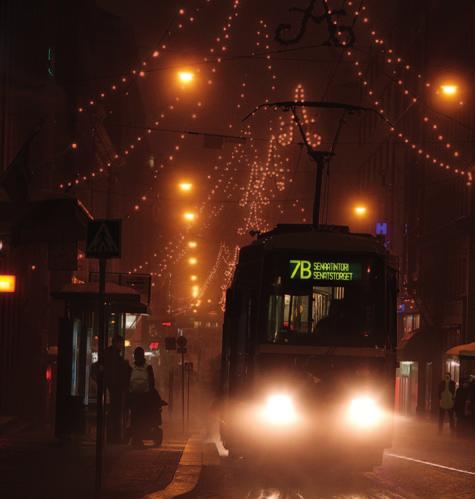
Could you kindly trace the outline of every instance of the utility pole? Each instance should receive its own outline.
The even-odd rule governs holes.
[[[307,153],[316,164],[316,171],[314,197],[312,226],[317,229],[320,224],[321,199],[321,195],[323,183],[323,175],[325,167],[334,152],[317,150],[312,147],[308,140],[299,117],[294,106],[291,108],[293,116],[298,128],[305,147],[307,151]]]
[[[263,107],[268,108],[281,109],[284,111],[291,111],[295,122],[298,128],[307,153],[316,165],[315,188],[313,210],[313,227],[317,229],[320,224],[321,202],[321,196],[323,181],[323,174],[326,166],[328,166],[331,157],[335,155],[335,150],[341,130],[345,122],[346,115],[357,112],[366,111],[374,112],[383,119],[384,119],[375,109],[335,102],[307,101],[285,101],[281,102],[266,103],[258,106],[242,120],[245,121]],[[323,151],[314,149],[308,140],[300,118],[296,109],[300,107],[308,107],[319,108],[342,111],[330,151]]]
[[[185,354],[187,351],[186,344],[187,346],[187,340],[185,336],[181,335],[176,340],[178,347],[177,351],[181,356],[181,388],[182,410],[182,433],[185,434],[185,359]]]
[[[104,358],[107,341],[106,342],[105,311],[105,296],[106,274],[106,258],[99,258],[99,289],[98,300],[99,304],[98,311],[98,366],[99,364],[97,383],[97,391],[96,440],[96,458],[95,489],[98,493],[101,490],[102,480],[103,457],[105,420],[105,407]]]
[[[87,258],[97,258],[99,262],[99,282],[97,299],[98,335],[98,361],[96,419],[96,458],[95,481],[95,490],[98,495],[102,486],[103,454],[105,434],[105,353],[107,345],[106,310],[106,269],[107,259],[121,257],[121,239],[122,227],[121,220],[91,220],[88,225],[87,232],[86,254]]]
[[[323,175],[326,164],[331,154],[327,152],[323,151],[319,151],[311,150],[307,149],[309,156],[315,161],[316,165],[315,192],[314,190],[313,218],[312,223],[313,227],[316,228],[320,225],[321,199],[321,195],[323,183]]]

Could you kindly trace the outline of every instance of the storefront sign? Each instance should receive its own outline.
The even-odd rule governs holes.
[[[327,281],[353,281],[361,279],[362,271],[362,264],[351,262],[321,261],[297,260],[290,260],[290,278],[302,280]]]

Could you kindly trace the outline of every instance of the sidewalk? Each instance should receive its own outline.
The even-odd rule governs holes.
[[[90,499],[94,498],[95,446],[93,441],[78,441],[63,445],[59,445],[48,435],[38,432],[22,432],[20,433],[0,435],[0,498],[5,499]],[[107,446],[105,453],[105,461],[102,497],[106,499],[140,499],[145,495],[163,489],[172,481],[186,443],[185,439],[169,439],[166,433],[162,448],[147,447],[143,449],[138,449],[127,446]]]

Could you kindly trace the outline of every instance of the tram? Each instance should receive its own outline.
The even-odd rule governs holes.
[[[259,235],[251,244],[241,249],[233,281],[227,292],[223,331],[221,378],[222,403],[220,418],[220,432],[223,445],[234,456],[291,459],[319,463],[340,464],[367,471],[380,463],[385,449],[391,446],[396,358],[396,304],[397,286],[396,271],[382,242],[370,235],[350,233],[346,226],[278,225],[275,229]]]

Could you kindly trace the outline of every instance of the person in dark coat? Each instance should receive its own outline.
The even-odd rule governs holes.
[[[456,391],[454,405],[454,412],[456,416],[456,433],[458,437],[463,436],[466,431],[467,426],[467,422],[466,405],[469,398],[469,385],[468,380],[461,380],[460,385]]]
[[[121,443],[124,439],[124,426],[126,400],[130,367],[127,361],[121,356],[124,348],[124,340],[121,336],[116,334],[112,339],[112,344],[105,350],[104,357],[104,381],[109,397],[108,430],[111,443]]]
[[[468,389],[469,409],[469,414],[468,419],[470,422],[470,430],[472,433],[472,435],[475,434],[475,376],[471,375]]]
[[[439,395],[439,421],[438,423],[439,433],[442,433],[443,425],[446,413],[448,414],[450,428],[453,432],[454,428],[455,430],[453,414],[454,410],[454,403],[456,387],[455,382],[451,378],[450,373],[446,373],[444,379],[440,382],[438,391]]]

